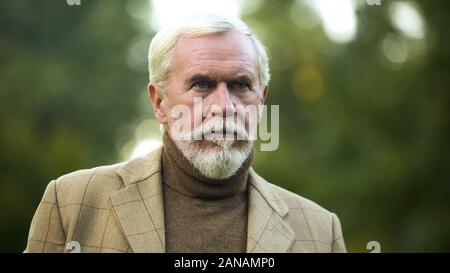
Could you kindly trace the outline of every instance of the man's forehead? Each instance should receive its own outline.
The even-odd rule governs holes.
[[[206,45],[208,46],[193,49],[185,55],[189,57],[195,57],[196,60],[203,61],[216,60],[233,61],[244,62],[253,60],[254,57],[252,53],[238,48],[219,48],[212,46]]]
[[[191,65],[185,69],[185,77],[188,78],[192,77],[196,75],[203,75],[209,78],[214,79],[231,79],[236,77],[245,75],[252,79],[256,77],[255,73],[256,68],[253,64],[246,62],[236,60],[224,61],[214,62],[216,61],[207,60],[209,61],[200,61],[195,64]]]
[[[174,53],[173,57],[183,59],[195,58],[197,60],[202,60],[210,58],[218,60],[239,59],[242,61],[254,60],[256,54],[255,49],[251,41],[248,37],[236,30],[232,30],[226,32],[202,35],[193,37],[180,37],[175,44]]]
[[[227,70],[234,73],[248,73],[253,74],[256,67],[256,58],[255,49],[248,37],[236,31],[238,33],[226,33],[210,34],[189,38],[183,37],[178,40],[172,57],[172,70],[182,70],[186,73],[192,74],[206,70]]]

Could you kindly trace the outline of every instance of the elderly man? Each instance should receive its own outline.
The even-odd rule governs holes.
[[[207,17],[160,31],[152,40],[149,51],[150,82],[148,89],[155,116],[163,126],[163,146],[141,158],[118,164],[73,172],[50,182],[32,221],[26,252],[272,252],[346,252],[338,217],[315,203],[266,181],[251,168],[253,156],[253,139],[249,138],[252,123],[257,122],[261,115],[246,115],[241,109],[262,106],[268,94],[269,71],[267,54],[264,47],[243,22],[237,19]]]

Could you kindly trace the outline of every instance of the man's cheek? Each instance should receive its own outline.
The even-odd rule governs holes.
[[[204,120],[204,116],[203,101],[201,97],[195,97],[194,100],[194,102],[191,108],[191,122],[192,128],[196,128],[200,127]]]
[[[169,112],[170,118],[169,126],[172,133],[171,135],[174,137],[179,134],[185,133],[190,131],[190,125],[189,121],[191,113],[190,108],[183,104],[179,104],[172,107],[171,107]]]

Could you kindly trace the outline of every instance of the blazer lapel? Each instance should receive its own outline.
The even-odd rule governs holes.
[[[249,173],[249,204],[248,221],[247,244],[247,252],[288,252],[295,238],[295,233],[285,221],[283,218],[287,214],[289,210],[287,206],[271,188],[270,189],[268,183],[256,173],[251,167]]]
[[[130,245],[133,252],[165,252],[164,214],[162,188],[161,169],[161,161],[162,147],[144,157],[131,160],[117,171],[118,175],[123,179],[124,187],[117,192],[110,195],[110,200],[117,220]]]
[[[161,169],[161,161],[162,147],[146,156],[132,160],[120,168],[117,172],[124,182],[124,187],[116,193],[111,194],[110,199],[117,220],[131,247],[134,252],[165,252],[164,208],[163,203]],[[283,218],[290,211],[285,204],[269,186],[265,180],[256,174],[251,167],[249,173],[249,201],[247,243],[247,252],[288,252],[295,238],[295,234]]]

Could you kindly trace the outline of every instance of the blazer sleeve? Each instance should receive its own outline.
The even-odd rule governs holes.
[[[346,252],[346,248],[342,232],[341,224],[339,219],[337,215],[333,213],[332,212],[333,232],[333,239],[332,252],[335,253],[344,253]]]
[[[26,248],[24,252],[28,253],[37,252],[64,252],[65,246],[65,235],[61,220],[57,198],[57,184],[55,180],[52,180],[48,185],[41,201],[34,215],[29,232]]]

